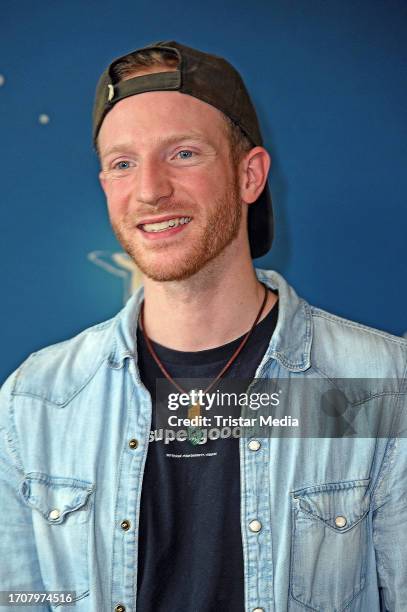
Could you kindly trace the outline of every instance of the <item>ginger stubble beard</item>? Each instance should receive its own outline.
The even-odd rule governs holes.
[[[242,207],[240,198],[238,178],[235,170],[232,180],[222,196],[214,199],[215,205],[211,209],[205,221],[205,228],[200,228],[199,235],[195,230],[192,237],[187,237],[183,239],[189,241],[187,253],[183,247],[183,256],[178,258],[170,252],[176,248],[174,244],[169,245],[169,253],[167,258],[165,253],[167,249],[165,246],[157,248],[152,254],[149,249],[142,246],[139,241],[131,239],[131,235],[140,230],[136,229],[132,220],[133,215],[129,213],[119,222],[110,220],[115,234],[119,242],[143,274],[152,280],[160,282],[171,281],[181,281],[189,278],[201,270],[211,261],[220,255],[224,250],[238,235],[242,219]],[[154,262],[156,251],[160,251],[160,262]],[[160,214],[169,214],[172,210],[162,210]],[[176,211],[182,217],[182,212]],[[196,223],[195,218],[190,223]]]

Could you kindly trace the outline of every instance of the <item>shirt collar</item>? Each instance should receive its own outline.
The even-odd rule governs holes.
[[[308,303],[299,297],[294,290],[279,273],[269,270],[255,269],[258,279],[272,289],[278,291],[279,299],[279,307],[278,320],[263,362],[263,367],[271,359],[275,359],[284,367],[291,371],[295,372],[307,370],[311,366],[312,322],[311,308]],[[136,335],[138,320],[141,306],[144,296],[144,290],[141,286],[130,298],[123,309],[117,315],[114,330],[114,343],[108,359],[109,365],[113,368],[121,368],[127,358],[132,357],[137,358]]]
[[[137,358],[137,348],[136,344],[137,328],[141,305],[144,298],[144,289],[142,285],[129,299],[122,310],[118,314],[115,318],[114,335],[113,347],[108,359],[108,363],[112,368],[117,369],[121,368],[127,358],[132,357]]]
[[[274,358],[284,367],[294,372],[307,370],[311,365],[311,349],[313,334],[313,330],[311,309],[308,303],[297,295],[295,291],[277,271],[255,269],[258,279],[272,289],[278,291],[279,299],[279,307],[278,320],[266,354],[267,358]]]

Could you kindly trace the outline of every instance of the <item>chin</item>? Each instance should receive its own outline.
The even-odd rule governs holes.
[[[141,271],[144,276],[158,282],[182,281],[190,278],[199,272],[211,262],[219,257],[239,236],[242,220],[241,206],[237,204],[233,192],[225,203],[222,199],[207,220],[205,228],[192,232],[188,239],[168,245],[154,245],[150,249],[134,240],[132,234],[127,232],[126,224],[112,224],[116,235],[123,247]]]
[[[148,278],[157,282],[183,281],[191,277],[202,269],[207,264],[208,260],[205,258],[194,259],[190,258],[184,258],[179,262],[173,261],[168,261],[168,256],[164,262],[147,262],[142,260],[142,258],[138,258],[129,253],[132,258],[143,274]]]

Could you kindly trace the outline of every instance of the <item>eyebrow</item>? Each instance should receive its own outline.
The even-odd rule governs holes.
[[[167,137],[158,137],[155,142],[159,145],[169,145],[174,143],[188,140],[203,143],[212,146],[205,136],[199,133],[189,132],[191,133],[175,134],[171,135]],[[106,148],[106,150],[100,153],[100,157],[103,158],[113,153],[121,152],[134,151],[134,144],[130,141],[126,141],[128,142],[119,143]]]

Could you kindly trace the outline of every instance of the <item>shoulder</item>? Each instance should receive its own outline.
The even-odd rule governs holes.
[[[46,347],[30,355],[3,385],[7,390],[8,396],[27,396],[62,406],[66,405],[96,374],[105,361],[113,369],[120,367],[124,359],[133,354],[135,350],[133,334],[144,292],[142,287],[129,298],[121,310],[112,318],[87,328],[70,339]]]
[[[112,333],[115,326],[116,317],[85,329],[70,339],[48,346],[31,354],[7,380],[3,387],[3,393],[7,391],[9,395],[25,395],[41,398],[57,404],[63,404],[72,393],[86,384],[94,375],[100,366],[109,356],[114,342]]]
[[[270,346],[271,353],[279,359],[283,366],[288,367],[294,371],[304,371],[315,367],[315,373],[334,378],[401,378],[406,376],[407,350],[407,340],[357,322],[346,319],[311,305],[297,294],[294,288],[276,271],[255,269],[260,280],[279,293],[279,318]]]
[[[399,377],[404,376],[407,362],[407,340],[391,334],[333,314],[316,307],[310,305],[313,327],[312,360],[314,366],[322,369],[327,363],[333,370],[341,369],[340,376],[375,377]]]

